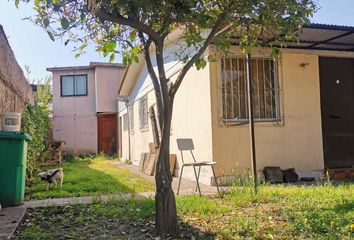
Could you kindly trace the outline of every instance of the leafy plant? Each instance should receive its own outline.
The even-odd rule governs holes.
[[[35,174],[38,172],[41,163],[45,162],[47,160],[49,153],[49,149],[48,136],[50,125],[50,117],[49,119],[50,112],[49,105],[52,101],[52,94],[51,87],[52,77],[50,76],[37,80],[30,80],[30,74],[31,72],[29,66],[25,66],[25,73],[27,81],[37,85],[37,89],[34,95],[35,103],[34,105],[28,102],[25,105],[25,110],[22,116],[21,130],[29,135],[33,139],[28,143],[27,164],[27,168],[26,177],[27,183],[30,183]]]
[[[46,142],[48,134],[49,126],[49,112],[47,108],[39,105],[33,105],[30,103],[26,103],[24,112],[22,118],[22,123],[21,130],[29,135],[33,139],[28,143],[27,164],[27,170],[26,175],[27,181],[30,181],[31,179],[37,172],[41,163],[45,161],[48,155],[48,150]]]

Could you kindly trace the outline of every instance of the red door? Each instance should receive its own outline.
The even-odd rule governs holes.
[[[117,121],[116,114],[100,114],[102,115],[97,115],[98,131],[98,152],[102,152],[106,154],[113,154],[117,153]]]

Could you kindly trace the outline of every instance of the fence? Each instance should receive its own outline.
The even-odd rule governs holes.
[[[21,68],[17,62],[13,52],[8,41],[2,26],[0,24],[0,114],[4,112],[23,112],[25,102],[29,101],[33,103],[33,96],[31,87],[27,81]]]

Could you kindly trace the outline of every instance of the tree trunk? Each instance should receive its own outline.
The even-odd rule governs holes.
[[[172,189],[172,176],[170,172],[169,160],[170,152],[170,132],[172,113],[172,107],[169,109],[165,109],[164,120],[164,125],[162,131],[162,135],[156,168],[156,173],[155,177],[156,183],[156,193],[155,197],[156,217],[155,221],[157,233],[161,235],[171,234],[175,234],[177,230],[177,217],[175,197],[174,193]]]

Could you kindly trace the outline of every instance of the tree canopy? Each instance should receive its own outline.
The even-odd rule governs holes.
[[[222,0],[217,1],[179,0],[74,0],[34,0],[35,9],[38,14],[31,20],[44,28],[53,41],[57,38],[65,38],[65,44],[72,42],[76,43],[77,57],[83,52],[89,43],[95,42],[97,50],[114,61],[116,54],[122,54],[124,63],[128,64],[138,60],[137,55],[141,53],[143,46],[139,34],[143,34],[144,39],[156,43],[164,38],[176,28],[184,29],[181,38],[185,39],[189,48],[192,44],[198,49],[202,48],[207,37],[205,33],[214,30],[215,40],[213,41],[219,50],[225,51],[229,49],[231,38],[236,37],[240,39],[239,44],[246,52],[249,47],[261,46],[272,47],[285,45],[287,41],[296,41],[296,30],[300,29],[304,24],[309,23],[309,18],[316,8],[312,0]],[[186,63],[192,56],[186,53],[179,55]],[[199,59],[195,62],[199,68],[205,65],[204,59]],[[21,0],[15,0],[18,5]],[[22,0],[28,2],[32,0]]]

